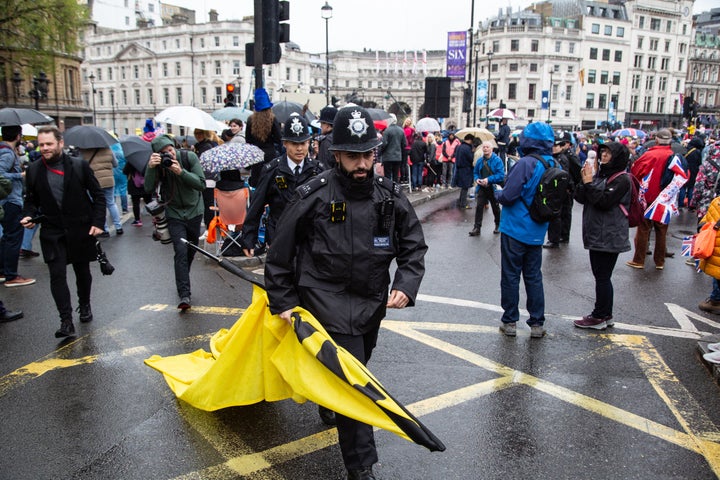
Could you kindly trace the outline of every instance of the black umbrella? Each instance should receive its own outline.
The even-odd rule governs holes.
[[[87,149],[104,148],[108,148],[119,141],[103,129],[99,127],[87,125],[78,125],[67,130],[64,134],[64,141],[66,145],[72,145],[78,148]]]
[[[2,108],[0,111],[0,126],[12,125],[35,124],[40,124],[53,123],[55,119],[36,110],[27,108]]]
[[[133,136],[120,141],[121,146],[126,160],[131,165],[139,172],[143,174],[152,153],[152,148],[150,143],[143,140],[139,137]]]
[[[376,108],[366,108],[367,111],[370,116],[373,120],[385,120],[391,118],[389,113],[382,109]]]
[[[273,113],[280,123],[285,123],[293,112],[299,115],[303,115],[304,106],[298,103],[284,100],[274,104],[272,108]],[[308,123],[316,119],[316,118],[308,109],[304,115]]]

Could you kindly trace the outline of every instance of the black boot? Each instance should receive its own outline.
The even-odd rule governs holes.
[[[372,466],[364,467],[360,469],[354,470],[348,470],[348,480],[375,480],[376,478],[373,473]]]
[[[93,321],[93,316],[90,304],[80,305],[78,308],[79,315],[79,319],[81,323],[87,323]]]
[[[335,426],[336,424],[335,412],[329,409],[319,405],[318,408],[321,421],[326,425],[331,426]]]
[[[66,320],[62,320],[60,329],[55,332],[55,337],[60,338],[74,336],[75,332],[74,326],[71,318]]]

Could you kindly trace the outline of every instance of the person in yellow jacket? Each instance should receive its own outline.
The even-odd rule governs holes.
[[[698,308],[703,311],[715,314],[720,314],[720,283],[718,280],[720,277],[720,236],[716,236],[715,247],[711,256],[706,259],[700,261],[699,268],[708,275],[712,277],[712,291],[709,297],[699,304]],[[709,222],[714,223],[720,220],[720,195],[712,200],[705,215],[701,220],[700,225]]]

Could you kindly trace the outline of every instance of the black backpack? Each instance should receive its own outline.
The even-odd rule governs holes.
[[[571,181],[569,172],[563,170],[555,166],[551,166],[542,156],[533,154],[532,156],[542,163],[545,169],[541,177],[531,204],[529,205],[525,204],[529,211],[531,219],[538,223],[544,223],[560,216],[562,207],[566,202]],[[557,161],[553,160],[554,165],[557,165]]]

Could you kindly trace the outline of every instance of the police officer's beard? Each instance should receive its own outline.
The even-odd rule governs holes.
[[[373,176],[373,169],[363,169],[359,168],[349,172],[350,171],[345,170],[341,163],[337,163],[338,167],[341,173],[351,180],[352,183],[362,184],[372,182]],[[361,179],[357,179],[355,176],[356,173],[362,173],[363,171],[366,175]]]

